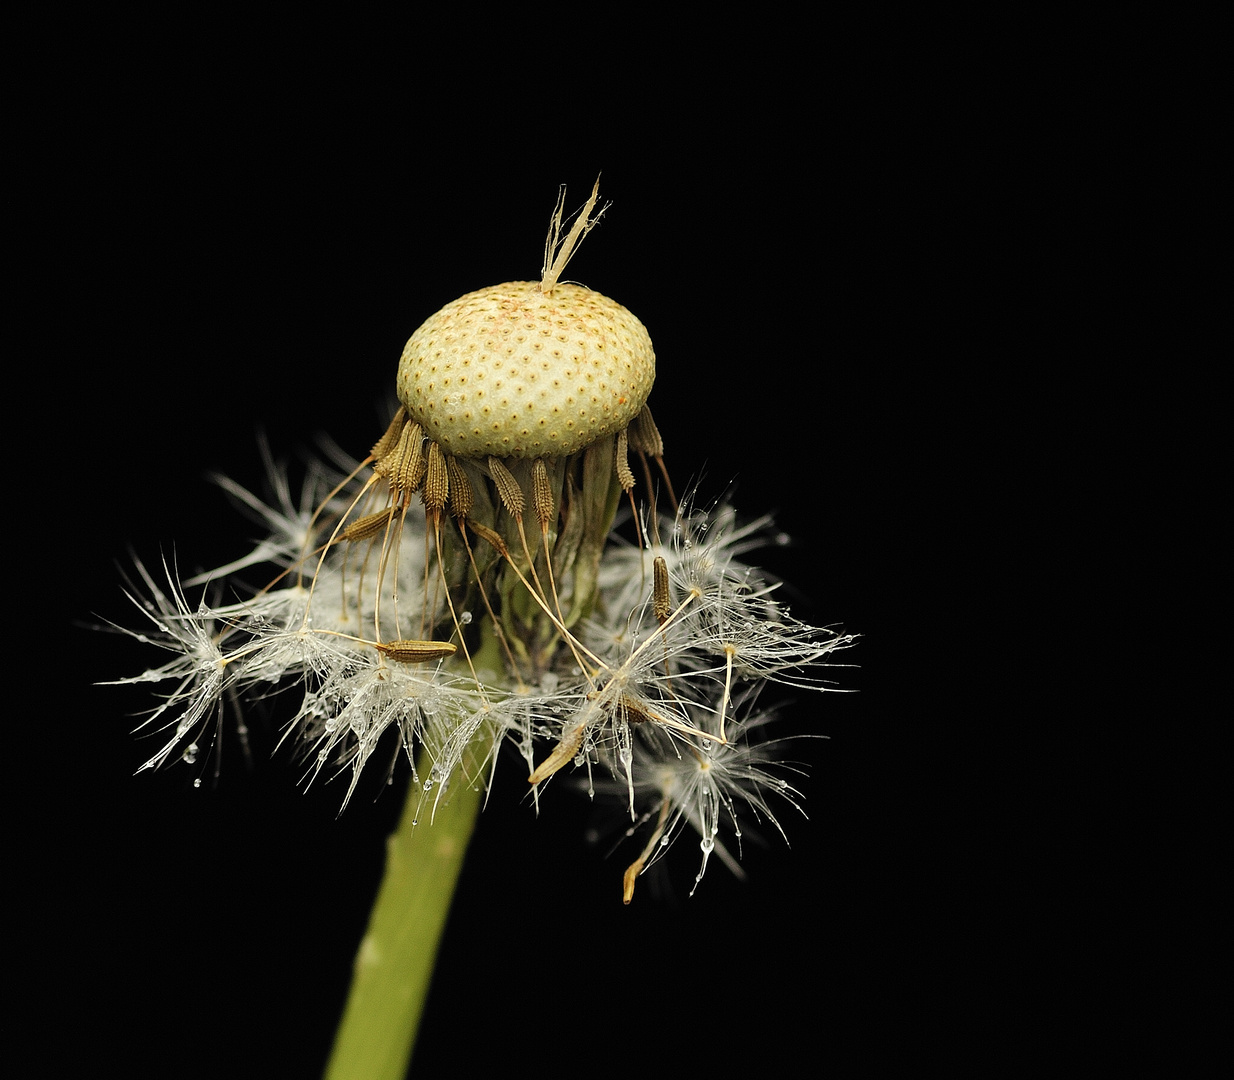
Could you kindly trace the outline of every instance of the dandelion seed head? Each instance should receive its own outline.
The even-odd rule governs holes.
[[[571,254],[596,219],[595,191],[564,238],[560,201],[552,221],[541,281],[508,283],[467,294],[432,315],[412,335],[397,366],[399,409],[362,460],[331,448],[329,464],[310,464],[296,501],[289,476],[262,443],[271,503],[229,479],[216,481],[267,534],[223,566],[182,582],[164,565],[165,585],[137,563],[138,586],[130,591],[145,625],[127,634],[168,654],[161,665],[119,682],[152,684],[161,696],[142,726],[163,740],[143,768],[195,762],[229,717],[246,732],[237,704],[278,694],[287,703],[279,746],[297,761],[305,787],[337,779],[345,807],[371,772],[382,786],[403,757],[419,790],[418,820],[429,816],[451,784],[488,785],[504,751],[524,764],[534,805],[543,786],[577,769],[590,795],[610,797],[642,851],[624,872],[623,895],[629,903],[638,876],[688,831],[699,841],[698,886],[713,856],[738,873],[743,818],[781,831],[776,803],[798,806],[780,741],[761,737],[772,713],[754,707],[760,687],[773,683],[820,690],[819,669],[854,638],[800,622],[779,600],[776,583],[744,560],[758,546],[783,542],[767,517],[743,523],[727,503],[700,510],[690,497],[677,504],[664,462],[664,441],[647,407],[656,369],[650,337],[636,316],[604,295],[559,279]],[[640,532],[635,544],[612,533],[616,507],[628,501]],[[650,482],[651,464],[658,466],[671,505],[657,507]]]

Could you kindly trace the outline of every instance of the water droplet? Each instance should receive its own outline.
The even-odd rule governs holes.
[[[182,752],[182,760],[188,764],[192,764],[196,761],[199,749],[197,743],[192,743]]]
[[[200,777],[193,780],[193,787],[198,790],[201,786],[201,781]]]
[[[458,618],[461,625],[469,625],[471,622],[473,617],[471,611],[463,611]]]

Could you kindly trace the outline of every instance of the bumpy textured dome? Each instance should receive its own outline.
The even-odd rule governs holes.
[[[566,455],[624,428],[641,411],[654,382],[654,353],[648,331],[630,311],[607,297],[577,285],[557,284],[546,297],[539,282],[510,282],[470,293],[445,306],[416,329],[402,353],[397,378],[397,395],[412,419],[420,423],[427,437],[455,456],[528,458]]]

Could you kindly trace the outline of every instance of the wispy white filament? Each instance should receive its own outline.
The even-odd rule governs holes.
[[[576,630],[590,673],[568,652],[532,686],[514,672],[471,667],[463,653],[421,664],[394,662],[370,643],[397,639],[393,603],[377,609],[373,566],[344,544],[327,551],[310,590],[314,531],[311,507],[328,485],[324,468],[313,471],[297,507],[283,472],[273,471],[277,506],[266,507],[238,485],[222,483],[271,533],[221,570],[179,582],[171,566],[158,579],[138,563],[139,585],[130,592],[148,626],[124,631],[167,652],[165,663],[118,682],[153,684],[161,698],[141,727],[161,742],[141,768],[168,765],[210,746],[243,702],[278,691],[295,693],[281,744],[292,747],[309,784],[324,775],[344,775],[346,805],[371,764],[388,770],[392,738],[415,769],[415,752],[424,747],[434,764],[429,774],[415,777],[426,791],[439,790],[470,749],[488,746],[487,779],[506,741],[531,771],[553,751],[590,773],[597,767],[613,780],[587,786],[646,827],[652,839],[636,866],[651,865],[687,827],[698,835],[702,855],[696,884],[713,854],[736,870],[742,820],[753,818],[780,830],[772,805],[776,796],[794,806],[799,795],[787,781],[784,742],[762,736],[771,713],[756,706],[759,688],[772,682],[823,690],[819,672],[853,636],[804,625],[779,602],[774,585],[741,559],[767,533],[768,520],[742,526],[729,506],[696,512],[688,504],[658,527],[665,543],[642,549],[614,539],[600,563],[598,600],[590,620]],[[419,611],[426,599],[445,610],[433,573],[425,575],[426,520],[418,506],[406,515],[397,544],[378,537],[377,550],[386,549],[402,612]],[[272,576],[305,558],[309,552],[310,573],[285,572],[270,588],[256,591],[235,584],[228,575],[263,563]],[[658,555],[667,565],[673,615],[660,623],[651,604],[651,561]],[[192,585],[228,600],[190,602],[184,588]]]

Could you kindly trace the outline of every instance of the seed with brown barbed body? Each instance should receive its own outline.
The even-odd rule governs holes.
[[[666,560],[661,556],[656,556],[653,562],[653,609],[655,617],[661,625],[668,619],[671,607],[670,601],[669,582]]]
[[[376,648],[393,660],[403,663],[420,663],[444,658],[452,655],[457,651],[456,646],[448,642],[408,639],[403,639],[394,641],[377,643]]]
[[[652,458],[661,457],[664,452],[663,440],[648,407],[645,404],[631,426],[630,437],[630,443],[633,448],[645,453]]]
[[[521,517],[525,505],[524,494],[516,479],[500,459],[491,455],[488,460],[489,470],[503,505],[512,516]]]
[[[616,443],[615,460],[616,474],[620,485],[625,492],[629,492],[633,489],[635,481],[628,462],[628,429],[622,429],[618,434]]]
[[[469,519],[466,523],[475,533],[487,542],[501,555],[508,558],[508,549],[502,537],[498,533],[479,522]]]
[[[586,722],[577,724],[566,730],[558,744],[545,760],[533,770],[528,779],[531,784],[537,784],[546,780],[574,758],[582,746],[584,734],[587,726]]]
[[[393,508],[388,508],[355,520],[342,530],[340,536],[343,541],[353,542],[365,539],[373,535],[385,527],[389,522],[394,512]]]
[[[371,450],[370,455],[375,462],[380,463],[393,451],[398,444],[403,428],[406,423],[406,408],[400,405],[394,417],[386,431]]]
[[[450,504],[453,514],[458,518],[466,518],[472,511],[474,504],[474,495],[466,471],[453,455],[447,455],[446,462],[449,481],[449,492]]]
[[[532,503],[538,521],[542,529],[546,529],[553,519],[553,494],[544,459],[539,458],[534,461],[532,471]]]
[[[433,442],[429,444],[426,470],[421,494],[426,509],[439,512],[445,508],[449,492],[448,472],[444,456],[437,443]]]

